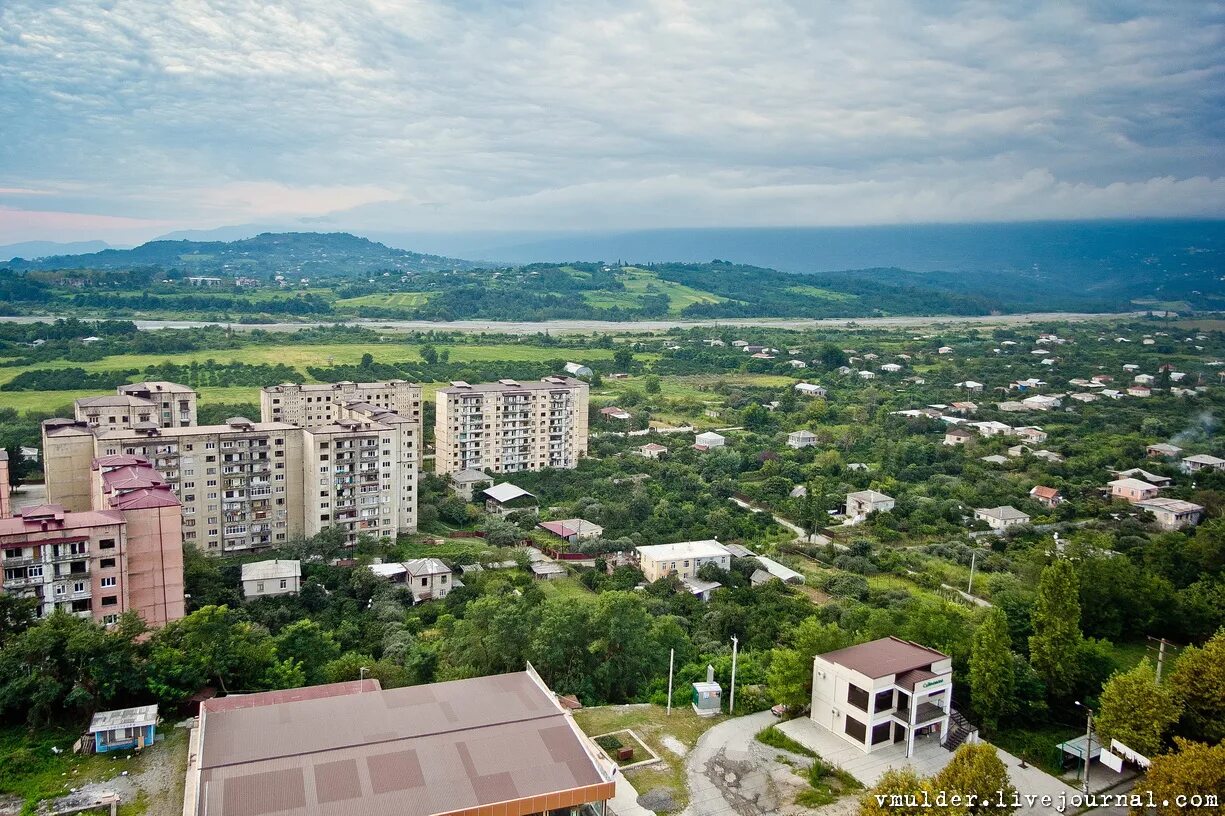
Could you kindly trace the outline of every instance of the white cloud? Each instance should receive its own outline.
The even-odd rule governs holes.
[[[0,180],[0,205],[24,206],[12,189],[52,190],[38,208],[198,227],[249,219],[323,218],[350,228],[451,229],[807,224],[1160,215],[1225,215],[1220,163],[1225,79],[1219,45],[1225,26],[1221,4],[1011,5],[984,2],[831,4],[650,0],[454,4],[431,0],[297,0],[273,5],[252,0],[119,0],[9,1],[0,6]]]

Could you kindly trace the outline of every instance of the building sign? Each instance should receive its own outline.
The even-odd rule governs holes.
[[[918,688],[925,689],[941,685],[945,682],[945,677],[939,677],[924,681]]]

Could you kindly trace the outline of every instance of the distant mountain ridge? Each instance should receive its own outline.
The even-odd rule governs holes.
[[[64,254],[29,259],[17,258],[5,265],[17,271],[71,269],[119,270],[137,267],[157,267],[189,271],[195,274],[264,277],[275,274],[309,277],[313,275],[356,275],[387,271],[403,273],[474,269],[481,265],[474,262],[394,248],[347,233],[298,232],[294,233],[263,233],[251,238],[234,241],[155,240],[130,249],[105,249],[84,254]]]
[[[34,241],[21,242],[8,245],[0,245],[0,264],[15,258],[35,258],[93,253],[112,248],[107,242],[99,240],[72,242]]]

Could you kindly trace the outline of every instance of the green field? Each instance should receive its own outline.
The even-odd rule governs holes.
[[[829,301],[842,302],[848,302],[858,300],[857,296],[846,293],[805,285],[788,286],[785,291],[796,294]]]
[[[336,300],[333,305],[338,308],[354,308],[365,306],[392,308],[412,308],[424,305],[435,293],[431,292],[393,292],[391,293],[379,293],[350,298]]]
[[[644,295],[663,295],[669,298],[671,314],[677,314],[687,306],[697,303],[714,303],[727,302],[726,298],[681,284],[661,279],[650,271],[633,267],[626,267],[617,274],[617,278],[624,284],[626,290],[615,292],[584,292],[584,299],[589,305],[600,308],[620,307],[625,308],[638,308],[640,297]]]

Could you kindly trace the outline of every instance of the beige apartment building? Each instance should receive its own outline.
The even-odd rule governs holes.
[[[89,465],[95,458],[124,455],[149,459],[182,504],[183,540],[210,554],[253,551],[336,526],[343,527],[351,544],[362,534],[383,537],[416,530],[416,488],[421,422],[364,402],[333,406],[334,421],[304,428],[285,422],[256,422],[237,416],[218,426],[158,427],[149,422],[126,427],[105,423],[94,426],[87,420],[52,419],[43,423],[43,444],[48,500],[75,512],[90,508],[94,501]]]
[[[37,598],[41,617],[57,609],[106,624],[114,623],[123,612],[134,611],[153,627],[184,617],[184,597],[181,505],[161,475],[143,458],[122,456],[105,457],[86,465],[95,487],[96,504],[78,512],[53,504],[27,508],[12,518],[0,519],[0,566],[3,570],[3,593]]]
[[[445,475],[471,469],[494,473],[508,473],[546,468],[574,468],[587,451],[589,386],[585,382],[569,377],[556,376],[525,383],[507,379],[494,383],[472,384],[457,382],[437,392],[435,425],[436,473]]]
[[[78,399],[74,405],[75,419],[93,428],[124,429],[157,427],[164,428],[195,426],[197,419],[197,394],[189,386],[163,381],[146,381],[117,387],[116,394]]]
[[[358,402],[386,410],[421,423],[422,386],[401,379],[383,382],[357,383],[348,381],[328,384],[298,384],[288,383],[262,388],[260,396],[261,419],[266,422],[283,422],[302,427],[326,425],[341,417],[343,405]]]

